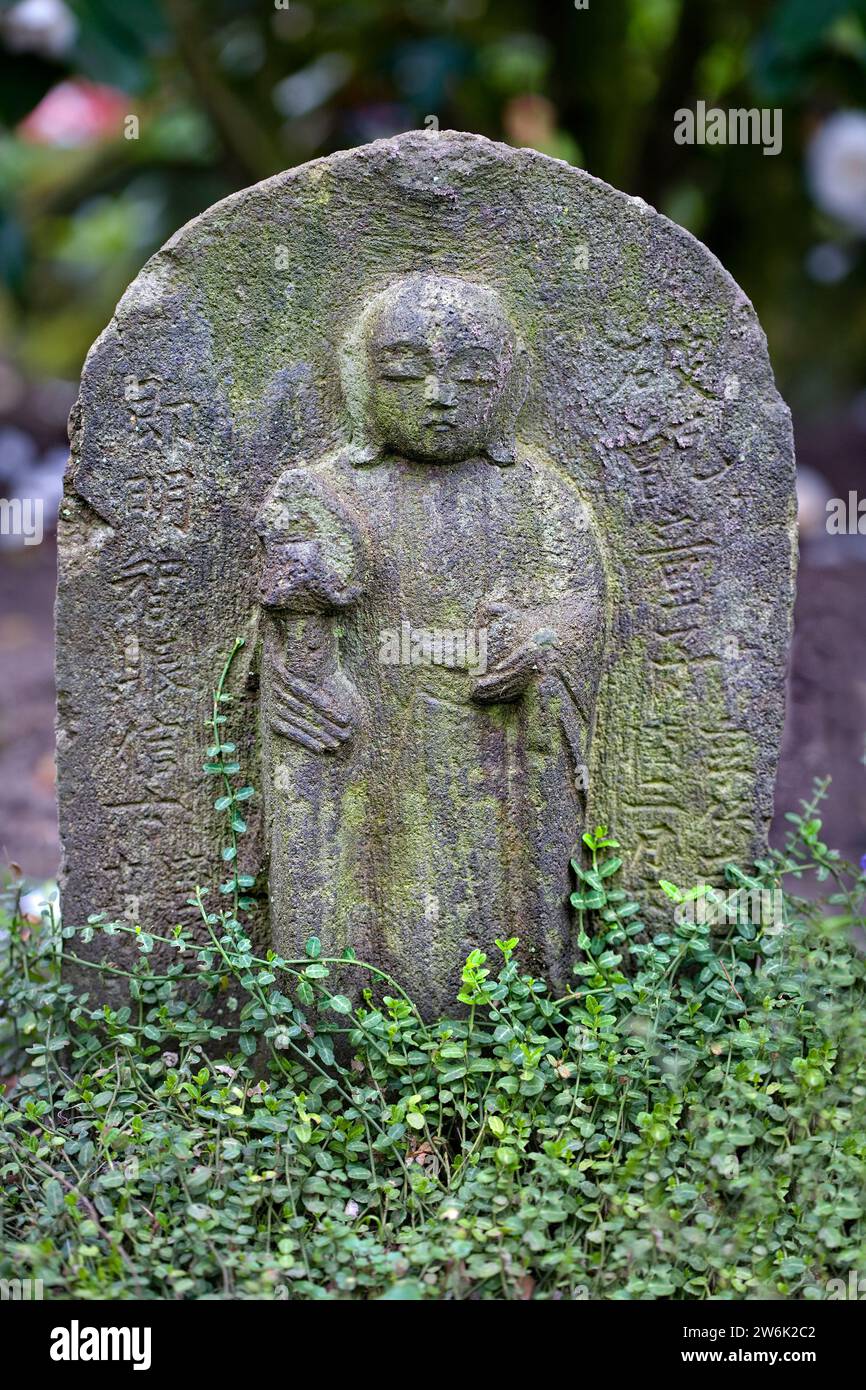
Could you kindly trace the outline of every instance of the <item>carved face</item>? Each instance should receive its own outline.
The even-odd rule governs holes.
[[[426,462],[455,462],[484,453],[496,410],[508,382],[514,356],[514,333],[492,292],[451,277],[408,277],[384,301],[368,326],[366,343],[370,393],[368,406],[371,422],[384,447],[405,457]]]

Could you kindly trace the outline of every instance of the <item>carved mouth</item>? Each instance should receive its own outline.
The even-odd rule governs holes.
[[[454,422],[449,420],[438,417],[433,417],[428,419],[424,422],[425,427],[442,432],[454,429]]]

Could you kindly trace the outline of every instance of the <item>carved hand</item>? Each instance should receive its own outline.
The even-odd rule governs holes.
[[[270,725],[274,732],[295,742],[313,752],[337,752],[354,734],[357,722],[357,696],[349,681],[342,675],[328,676],[321,686],[314,686],[292,674],[283,666],[273,662],[271,669]]]
[[[473,691],[473,699],[481,703],[506,702],[519,698],[534,676],[542,674],[549,668],[556,635],[549,629],[540,629],[476,681]]]

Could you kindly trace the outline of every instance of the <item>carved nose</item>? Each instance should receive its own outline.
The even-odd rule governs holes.
[[[442,377],[431,376],[426,379],[425,394],[428,403],[449,406],[454,402],[454,387],[448,380]]]

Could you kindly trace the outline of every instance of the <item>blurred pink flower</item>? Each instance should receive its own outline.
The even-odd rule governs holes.
[[[83,146],[108,138],[119,137],[122,133],[122,120],[128,109],[128,99],[116,89],[74,78],[53,87],[20,124],[18,130],[23,138],[33,143],[69,147]]]

